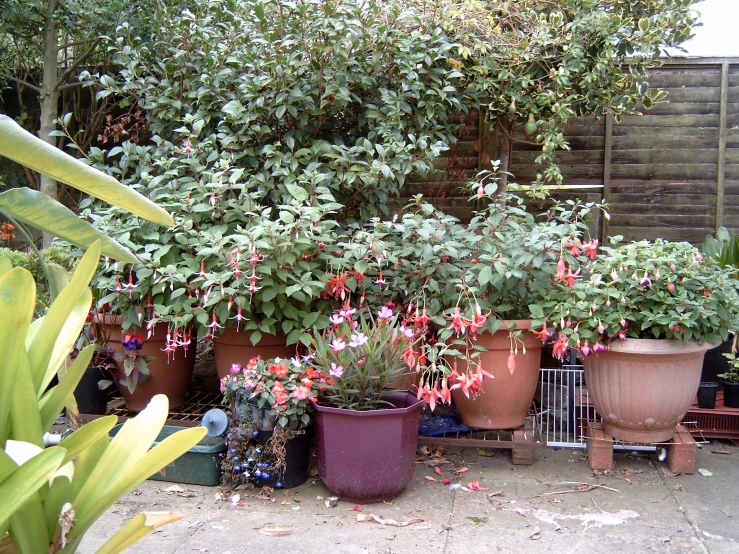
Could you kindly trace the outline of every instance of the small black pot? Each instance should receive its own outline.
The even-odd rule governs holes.
[[[269,478],[254,478],[255,485],[260,487],[267,486],[286,489],[296,487],[303,484],[308,478],[309,472],[310,451],[313,437],[312,425],[301,433],[288,440],[285,447],[286,454],[285,458],[286,468],[282,475],[271,474]],[[272,431],[258,431],[257,442],[266,443],[272,436]]]
[[[718,375],[729,371],[729,360],[722,355],[732,353],[733,337],[718,346],[707,351],[704,357],[701,378],[701,382],[715,382],[719,381]]]
[[[102,368],[92,366],[88,367],[74,392],[80,413],[87,414],[104,415],[107,410],[108,392],[98,388],[98,381],[106,378],[106,374]]]
[[[735,383],[723,382],[724,402],[724,406],[728,408],[739,408],[739,383]]]
[[[702,409],[715,409],[716,395],[719,384],[716,382],[701,382],[697,393],[698,403],[698,407]]]

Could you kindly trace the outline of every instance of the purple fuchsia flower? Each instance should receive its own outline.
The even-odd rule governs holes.
[[[124,336],[121,342],[122,346],[125,350],[141,350],[143,346],[144,340],[141,336],[132,333]]]

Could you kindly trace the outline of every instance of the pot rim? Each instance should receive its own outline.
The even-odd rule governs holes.
[[[682,341],[674,339],[646,339],[628,338],[624,340],[618,340],[610,343],[608,349],[604,353],[609,351],[627,354],[650,354],[675,355],[697,353],[706,351],[717,346],[720,343],[715,343],[692,341]]]
[[[312,400],[311,403],[317,412],[345,415],[351,417],[370,417],[373,415],[398,415],[407,414],[417,410],[420,410],[424,402],[423,399],[418,400],[415,394],[409,391],[394,391],[386,396],[386,398],[398,397],[402,394],[412,398],[412,403],[405,407],[401,408],[381,408],[374,410],[355,410],[321,405]]]

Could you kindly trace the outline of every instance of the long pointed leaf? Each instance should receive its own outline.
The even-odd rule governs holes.
[[[56,476],[51,486],[43,503],[44,515],[48,537],[53,538],[57,528],[59,515],[64,504],[71,501],[72,495],[72,489],[70,481],[67,476]]]
[[[79,453],[75,461],[75,470],[72,482],[73,492],[73,499],[77,496],[80,490],[85,484],[97,465],[98,462],[109,445],[109,438],[106,436],[99,439]]]
[[[0,279],[0,352],[2,356],[2,365],[0,365],[0,448],[4,447],[8,420],[12,403],[11,399],[14,392],[20,357],[25,354],[24,338],[30,324],[35,304],[35,284],[32,276],[26,269],[17,268],[6,272]]]
[[[110,476],[119,476],[130,466],[135,465],[151,446],[165,422],[168,412],[168,398],[164,395],[155,395],[146,408],[135,417],[126,421],[120,430],[113,439],[85,484],[75,497],[78,517],[87,512],[88,508],[109,488],[114,480]]]
[[[29,552],[29,553],[36,552],[40,553],[48,551],[50,541],[45,522],[45,518],[43,506],[36,491],[11,517],[9,532],[18,552],[24,553]]]
[[[39,410],[27,355],[23,353],[19,360],[17,376],[12,400],[11,423],[12,421],[11,439],[32,443],[43,449],[43,435]]]
[[[134,190],[119,183],[116,179],[89,166],[36,137],[19,126],[9,117],[0,114],[0,154],[39,172],[128,211],[142,218],[164,225],[174,225],[173,220],[167,212]]]
[[[129,547],[155,529],[172,522],[182,519],[183,515],[177,512],[144,512],[137,515],[115,533],[97,552],[97,554],[117,554],[124,551]]]
[[[117,417],[112,415],[95,419],[81,427],[64,439],[62,445],[67,452],[62,465],[73,459],[83,452],[100,439],[108,440],[109,432],[117,424]],[[78,466],[75,469],[75,477],[78,473]]]
[[[29,358],[34,375],[34,381],[38,388],[36,393],[40,397],[65,359],[84,325],[92,300],[88,286],[96,269],[99,256],[99,243],[95,243],[85,254],[78,265],[68,285],[64,288],[48,310],[41,327],[38,331],[32,344],[27,346]]]
[[[95,349],[95,345],[90,344],[81,351],[64,376],[56,386],[44,396],[39,404],[40,412],[40,420],[42,432],[46,432],[53,424],[65,405],[69,397],[73,396],[76,387],[86,371]]]
[[[206,435],[205,427],[195,427],[180,431],[168,437],[146,453],[147,454],[122,474],[117,476],[104,493],[98,493],[93,499],[94,503],[86,509],[84,513],[78,512],[77,524],[72,531],[76,536],[81,536],[97,518],[119,498],[134,488],[140,483],[163,468],[197,444]]]
[[[79,217],[70,210],[45,194],[28,188],[15,188],[0,193],[0,211],[6,212],[22,222],[86,249],[95,241],[100,240],[103,246],[102,251],[104,255],[130,263],[135,263],[137,259],[129,250],[107,235]]]
[[[3,500],[0,504],[0,525],[9,520],[11,515],[17,511],[23,504],[36,494],[38,489],[56,472],[65,456],[65,449],[58,447],[53,447],[45,450],[19,467],[0,484],[0,496]]]

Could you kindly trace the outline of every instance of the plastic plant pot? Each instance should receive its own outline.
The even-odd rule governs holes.
[[[716,401],[716,394],[719,384],[716,382],[701,382],[697,393],[698,407],[702,409],[714,409]]]

